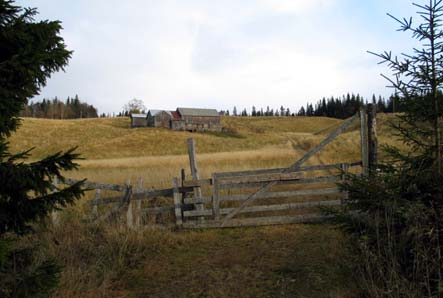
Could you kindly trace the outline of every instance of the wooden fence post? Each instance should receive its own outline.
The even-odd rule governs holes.
[[[101,190],[100,189],[96,189],[95,195],[94,204],[92,211],[93,216],[94,218],[98,217],[98,203],[100,198],[101,192]]]
[[[368,104],[368,164],[369,170],[370,172],[375,170],[375,167],[377,163],[377,151],[378,143],[376,127],[376,105],[374,104]]]
[[[360,129],[361,141],[361,149],[362,167],[362,171],[363,175],[367,176],[369,172],[369,159],[368,138],[368,125],[367,112],[365,108],[361,108],[360,111],[360,115],[361,125]]]
[[[349,164],[345,163],[344,163],[340,166],[342,173],[341,178],[341,182],[344,182],[349,171]],[[346,191],[342,192],[341,201],[341,207],[344,208],[346,203],[346,201],[348,198],[348,193],[349,192]]]
[[[192,179],[195,180],[199,180],[199,175],[196,157],[195,142],[193,138],[189,138],[187,141],[188,146],[188,150]],[[194,194],[196,201],[200,201],[202,197],[201,187],[194,187]],[[200,202],[195,203],[196,210],[203,210],[204,208],[204,204]],[[204,220],[204,217],[199,217],[199,220],[202,221]]]
[[[142,200],[137,200],[136,203],[136,221],[135,223],[136,227],[140,227],[142,224],[142,214],[141,210],[142,204]],[[143,191],[143,181],[142,177],[139,177],[138,187],[137,191],[138,193],[142,193]]]
[[[220,208],[219,193],[219,189],[217,176],[214,172],[212,175],[213,190],[212,199],[212,211],[214,218],[216,221],[220,220]]]
[[[59,212],[55,210],[54,209],[51,213],[51,216],[53,225],[58,225],[59,223]],[[58,185],[58,178],[56,177],[54,177],[53,184],[56,189]]]
[[[172,182],[173,186],[173,190],[174,208],[176,220],[176,225],[178,226],[182,226],[183,222],[182,207],[181,209],[182,204],[181,203],[181,199],[179,189],[178,178],[173,178]]]
[[[128,199],[129,200],[128,204],[127,215],[126,213],[127,225],[130,228],[134,227],[133,226],[133,218],[132,201],[130,196]],[[129,179],[127,183],[127,187],[131,187],[131,180]]]

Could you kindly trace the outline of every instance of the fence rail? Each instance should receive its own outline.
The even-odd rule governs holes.
[[[265,169],[249,171],[227,172],[214,173],[211,178],[204,179],[182,180],[180,184],[178,179],[174,178],[173,187],[162,189],[144,189],[140,187],[135,189],[130,185],[108,184],[85,181],[84,186],[89,189],[96,189],[96,197],[87,203],[92,206],[115,204],[108,212],[99,216],[96,208],[94,212],[96,220],[102,221],[116,216],[118,212],[126,209],[128,221],[134,222],[134,218],[142,218],[146,216],[154,216],[162,214],[173,214],[177,224],[187,228],[194,228],[219,227],[221,217],[229,214],[238,207],[223,207],[222,204],[230,204],[238,202],[243,202],[249,198],[249,194],[221,194],[225,190],[245,190],[265,185],[274,182],[276,186],[282,185],[290,186],[316,184],[329,184],[342,180],[341,172],[331,175],[312,177],[304,177],[304,174],[310,171],[328,171],[341,170],[345,168],[362,167],[360,162],[345,164],[340,164],[305,166],[292,173],[282,173],[280,169]],[[343,194],[337,187],[324,187],[321,188],[263,192],[257,196],[257,200],[266,204],[245,207],[239,213],[241,215],[294,210],[324,206],[341,206]],[[264,216],[252,218],[238,218],[225,227],[301,222],[309,222],[320,219],[320,215],[311,214],[305,215],[301,214],[289,216]],[[134,217],[132,202],[137,201],[152,201],[160,197],[167,198],[166,205],[145,208],[138,204]],[[273,200],[293,199],[309,196],[310,201],[279,203]],[[100,197],[101,190],[120,192],[123,194],[109,197]],[[195,196],[195,188],[206,188],[207,195]],[[63,183],[71,185],[81,180],[67,179]],[[334,195],[340,198],[324,200],[320,198]],[[317,197],[321,200],[311,200]],[[196,208],[198,203],[201,208]],[[127,224],[132,227],[132,222]]]
[[[126,219],[128,226],[139,226],[146,217],[154,217],[165,214],[171,215],[176,225],[189,228],[252,226],[289,223],[314,222],[326,218],[318,212],[312,214],[314,208],[325,206],[332,207],[342,206],[347,197],[347,193],[340,190],[335,183],[346,180],[346,174],[357,167],[365,176],[373,169],[376,156],[375,110],[371,106],[367,113],[364,109],[360,112],[362,161],[324,165],[304,165],[305,162],[320,151],[348,128],[358,115],[349,118],[317,145],[289,167],[285,168],[263,169],[244,171],[213,173],[210,178],[201,179],[198,170],[194,140],[188,139],[188,147],[191,175],[190,179],[186,179],[185,170],[181,171],[181,181],[177,178],[172,179],[172,188],[160,189],[144,189],[140,178],[138,186],[133,188],[129,182],[125,185],[84,182],[86,189],[96,189],[95,198],[90,202],[95,220],[106,220],[117,216],[126,210]],[[102,190],[121,192],[119,196],[102,197]],[[99,214],[99,205],[111,205],[104,214]],[[67,179],[63,182],[72,185],[79,180]],[[149,206],[142,206],[143,202],[149,202]],[[305,210],[312,213],[302,214]],[[163,203],[159,207],[156,203]]]

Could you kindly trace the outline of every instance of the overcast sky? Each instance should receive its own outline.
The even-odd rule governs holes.
[[[394,52],[409,51],[411,44],[410,34],[395,31],[398,27],[395,21],[386,16],[388,12],[400,17],[414,16],[416,10],[408,0],[185,0],[75,0],[22,0],[16,2],[21,6],[36,7],[40,13],[38,19],[61,20],[64,28],[61,34],[74,54],[65,72],[54,74],[37,99],[79,95],[81,99],[97,107],[100,113],[118,112],[132,98],[142,99],[148,109],[174,109],[178,107],[200,107],[222,109],[261,107],[289,107],[292,112],[308,102],[315,102],[322,97],[339,96],[348,92],[359,93],[368,99],[373,93],[388,96],[391,92],[380,73],[389,73],[385,66],[377,65],[378,59],[366,52],[389,50]]]

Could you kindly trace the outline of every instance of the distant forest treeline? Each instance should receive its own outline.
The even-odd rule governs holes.
[[[369,102],[358,94],[357,95],[348,93],[348,94],[341,97],[336,97],[324,98],[318,101],[315,105],[311,104],[302,107],[296,112],[282,106],[278,109],[272,109],[268,106],[265,110],[263,108],[259,109],[253,106],[250,113],[244,108],[240,113],[235,106],[231,113],[228,111],[222,111],[225,115],[240,116],[260,116],[319,116],[343,119],[350,117],[360,110],[362,106]],[[395,96],[391,96],[387,100],[379,95],[378,99],[374,94],[372,98],[372,103],[376,104],[378,112],[386,113],[401,112],[401,108],[397,106],[398,100]]]
[[[335,97],[323,98],[315,104],[308,104],[302,107],[297,111],[292,111],[288,108],[282,107],[273,110],[269,106],[265,109],[252,106],[251,112],[248,112],[246,108],[240,111],[235,106],[230,114],[229,110],[220,112],[225,115],[261,117],[266,116],[318,116],[345,119],[355,114],[364,105],[368,103],[362,96],[349,93],[340,97]],[[51,100],[45,99],[39,102],[33,102],[28,104],[21,113],[22,117],[48,118],[55,119],[94,118],[99,117],[97,109],[93,106],[81,101],[77,95],[73,98],[68,98],[64,101],[57,98]],[[387,99],[381,96],[377,97],[373,94],[371,102],[377,105],[377,112],[390,113],[402,111],[398,98],[392,96]],[[129,112],[125,111],[117,114],[101,114],[100,117],[125,117],[129,116]]]
[[[81,101],[77,95],[73,98],[68,97],[66,100],[59,100],[56,96],[53,100],[48,99],[44,99],[39,102],[32,102],[25,106],[21,113],[21,117],[47,118],[54,119],[64,119],[87,118],[94,118],[98,117],[97,109],[93,106]]]

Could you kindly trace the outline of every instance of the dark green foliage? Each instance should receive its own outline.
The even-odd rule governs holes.
[[[15,249],[9,253],[0,266],[0,279],[2,282],[0,289],[0,297],[31,297],[35,298],[42,297],[48,297],[57,285],[61,269],[51,258],[46,258],[42,260],[37,260],[35,252],[39,247],[27,247]]]
[[[54,177],[63,182],[61,172],[76,169],[78,165],[73,161],[79,157],[73,149],[63,153],[57,153],[42,160],[30,163],[24,162],[31,150],[17,154],[9,154],[7,138],[18,128],[20,112],[32,97],[38,94],[52,73],[64,69],[72,53],[65,48],[63,39],[59,35],[61,28],[60,22],[43,21],[35,22],[32,17],[36,14],[36,9],[23,9],[14,5],[13,1],[0,0],[0,182],[0,297],[47,297],[50,291],[57,283],[59,269],[51,259],[35,263],[34,246],[21,244],[18,248],[17,243],[25,241],[11,235],[24,235],[32,230],[32,224],[37,220],[43,218],[55,209],[71,204],[82,195],[81,183],[62,189],[56,189],[52,184]]]
[[[366,177],[355,175],[349,175],[349,180],[340,186],[350,194],[346,212],[337,214],[333,220],[355,240],[354,245],[359,255],[358,266],[362,275],[362,286],[368,296],[381,297],[443,297],[443,262],[442,257],[443,223],[443,177],[440,166],[442,157],[438,155],[438,119],[442,117],[440,108],[443,103],[441,91],[443,86],[443,33],[442,29],[443,1],[430,0],[427,6],[418,6],[423,23],[413,28],[412,19],[400,21],[402,31],[411,31],[414,37],[423,43],[423,49],[414,49],[413,54],[404,55],[404,60],[394,57],[391,53],[375,54],[393,70],[393,80],[387,77],[399,94],[395,99],[395,104],[404,111],[393,124],[398,137],[407,145],[408,153],[393,147],[385,147],[388,158]]]
[[[9,136],[17,127],[19,121],[18,116],[28,99],[39,93],[41,87],[45,85],[47,79],[53,72],[61,70],[67,64],[71,54],[65,47],[63,40],[58,34],[61,29],[61,23],[57,21],[33,22],[33,17],[36,13],[36,9],[22,9],[14,5],[12,1],[0,0],[0,137]]]
[[[74,98],[68,97],[65,101],[59,100],[56,96],[53,100],[45,99],[39,102],[34,102],[27,104],[20,114],[21,117],[48,118],[53,119],[66,119],[89,118],[98,118],[98,113],[95,107],[84,102],[81,102],[77,94]]]

